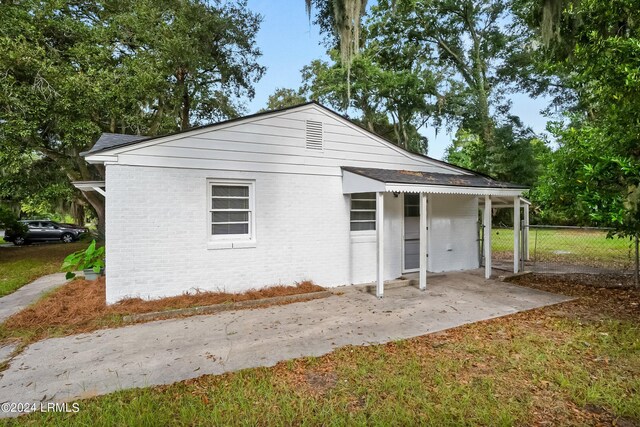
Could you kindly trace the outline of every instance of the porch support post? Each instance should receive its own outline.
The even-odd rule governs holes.
[[[492,233],[492,203],[490,195],[485,195],[484,214],[484,244],[485,266],[485,278],[488,279],[491,277],[492,265],[491,239]]]
[[[525,260],[528,261],[530,256],[529,251],[529,204],[525,203],[524,206],[524,226],[525,228],[523,236],[523,241],[524,253],[523,255]]]
[[[382,298],[384,293],[384,230],[383,226],[384,222],[384,192],[376,192],[376,225],[377,247],[377,278],[376,295],[378,298]]]
[[[420,227],[419,246],[420,260],[419,269],[420,267],[419,276],[419,290],[426,290],[427,282],[427,193],[422,193],[420,193]]]
[[[513,229],[514,237],[514,250],[513,255],[514,259],[513,268],[514,273],[519,273],[520,255],[520,197],[515,195],[514,200],[514,214],[513,218],[514,224],[514,231]]]

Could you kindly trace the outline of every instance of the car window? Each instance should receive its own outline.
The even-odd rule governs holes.
[[[51,229],[55,228],[54,227],[54,225],[52,223],[48,222],[41,222],[41,224],[42,228]]]
[[[27,227],[31,229],[38,228],[40,228],[40,224],[37,222],[29,222],[28,224],[27,222]]]

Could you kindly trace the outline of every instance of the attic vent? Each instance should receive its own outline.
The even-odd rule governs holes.
[[[314,150],[323,150],[323,122],[307,120],[306,123],[306,148]]]

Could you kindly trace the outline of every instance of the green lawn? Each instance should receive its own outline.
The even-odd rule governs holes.
[[[29,246],[13,247],[4,247],[0,248],[0,297],[11,293],[28,283],[42,276],[54,273],[59,272],[62,261],[69,254],[80,249],[85,248],[89,244],[80,242],[69,244],[45,244]]]
[[[591,301],[589,293],[578,301],[465,326],[437,334],[381,345],[342,348],[325,356],[283,362],[272,368],[249,369],[219,376],[207,376],[166,386],[121,391],[105,396],[78,401],[80,410],[77,414],[41,413],[6,422],[10,425],[272,425],[551,425],[634,425],[640,421],[640,336],[635,305],[640,295],[637,291],[597,290]]]
[[[631,240],[616,238],[606,239],[607,232],[584,230],[531,229],[529,233],[529,248],[531,260],[586,265],[597,267],[622,268],[629,268],[632,264]],[[492,233],[492,250],[496,257],[512,257],[513,251],[513,229],[497,229],[493,228]]]

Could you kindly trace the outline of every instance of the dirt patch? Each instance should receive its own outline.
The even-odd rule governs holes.
[[[112,305],[106,305],[104,277],[95,281],[75,280],[66,284],[32,306],[10,317],[4,324],[6,338],[7,331],[27,331],[39,339],[54,331],[64,334],[86,332],[104,327],[119,326],[122,322],[122,317],[129,315],[185,308],[254,300],[282,296],[296,295],[321,291],[325,289],[309,281],[297,283],[293,286],[274,286],[256,290],[252,290],[239,294],[216,292],[199,292],[149,301],[138,298],[127,299]]]
[[[308,387],[317,393],[323,394],[329,390],[336,386],[338,379],[337,373],[331,371],[329,372],[315,372],[311,371],[313,372],[308,372],[305,376]]]

